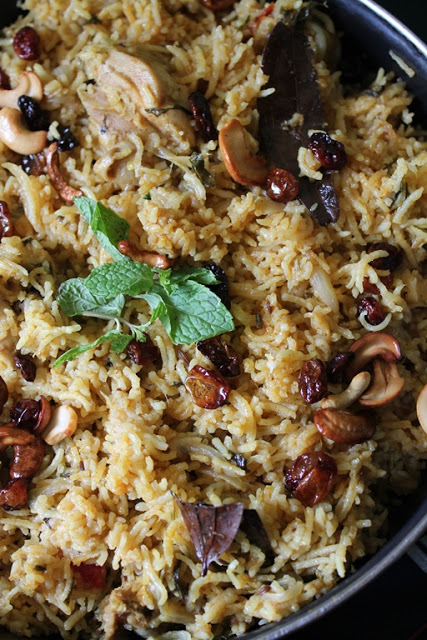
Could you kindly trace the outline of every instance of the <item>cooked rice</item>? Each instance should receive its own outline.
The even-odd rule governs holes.
[[[194,346],[181,348],[189,360],[188,367],[158,321],[147,331],[161,352],[162,366],[140,366],[102,345],[55,369],[51,365],[64,350],[92,340],[111,326],[92,318],[80,323],[64,314],[55,300],[59,284],[70,277],[82,276],[109,259],[76,207],[62,202],[46,174],[31,178],[20,168],[20,158],[1,145],[1,197],[11,209],[17,234],[0,241],[0,268],[3,296],[0,327],[0,364],[10,397],[1,417],[6,424],[11,405],[19,399],[44,396],[56,404],[71,404],[80,417],[75,435],[48,449],[41,469],[31,484],[29,508],[0,512],[0,624],[25,637],[58,631],[64,639],[110,637],[120,613],[145,639],[210,640],[220,634],[241,634],[254,625],[280,620],[319,596],[351,571],[355,561],[383,545],[389,494],[405,495],[416,488],[426,454],[426,437],[417,420],[414,402],[425,381],[427,320],[425,283],[427,184],[427,144],[413,129],[409,96],[403,83],[380,70],[370,92],[344,97],[337,72],[330,73],[323,61],[317,64],[329,133],[345,144],[350,164],[333,176],[342,207],[338,223],[321,228],[297,200],[283,206],[268,199],[260,188],[241,188],[231,180],[213,142],[198,144],[217,186],[206,189],[191,169],[188,145],[177,152],[160,134],[142,141],[137,134],[104,136],[80,100],[106,47],[119,45],[131,51],[147,45],[165,62],[179,90],[186,96],[203,80],[217,128],[237,117],[257,140],[257,100],[267,79],[260,70],[260,54],[267,34],[284,9],[301,6],[300,0],[277,0],[273,13],[261,21],[254,39],[243,40],[244,24],[264,7],[255,0],[240,0],[221,22],[196,0],[25,0],[30,13],[17,24],[32,24],[42,38],[42,59],[32,64],[17,58],[11,46],[16,27],[5,28],[0,61],[15,87],[22,70],[33,69],[44,83],[44,105],[53,121],[72,127],[80,145],[60,158],[68,182],[115,211],[132,225],[132,239],[142,247],[178,258],[181,264],[221,263],[229,278],[236,329],[229,340],[243,358],[243,372],[233,383],[229,403],[213,411],[194,406],[183,382],[189,367],[210,364]],[[373,439],[350,447],[325,442],[313,422],[313,408],[300,400],[297,376],[304,361],[313,357],[326,361],[366,332],[356,314],[365,276],[378,286],[389,332],[397,337],[414,370],[398,367],[407,384],[400,398],[377,412],[377,427]],[[264,554],[241,533],[204,578],[172,491],[183,500],[218,505],[238,501],[258,511],[274,550],[274,565],[264,570]],[[318,449],[330,451],[339,467],[331,495],[314,507],[305,507],[284,491],[284,472],[301,453]],[[389,291],[370,264],[380,253],[366,253],[367,242],[386,241],[401,248],[405,257]],[[106,565],[108,588],[101,593],[74,580],[71,563]],[[12,362],[16,349],[38,361],[36,380],[26,383]],[[140,323],[148,320],[148,307],[138,299],[131,310]],[[234,452],[248,459],[246,471],[229,461]],[[173,574],[179,569],[179,590]]]

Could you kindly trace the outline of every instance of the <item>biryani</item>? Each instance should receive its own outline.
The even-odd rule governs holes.
[[[325,8],[293,0],[265,3],[254,0],[25,0],[23,17],[2,32],[0,59],[0,230],[1,325],[0,340],[2,426],[0,430],[0,626],[26,638],[58,633],[65,639],[116,638],[127,630],[147,639],[202,640],[233,636],[286,617],[327,591],[386,541],[388,509],[417,488],[426,455],[426,266],[427,142],[416,126],[405,82],[380,68],[371,77],[349,78],[340,61],[340,41]]]

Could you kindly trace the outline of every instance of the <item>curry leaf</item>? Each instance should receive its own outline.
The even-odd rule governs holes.
[[[86,197],[74,197],[74,202],[89,224],[103,248],[116,260],[129,260],[129,258],[120,252],[117,247],[119,242],[122,240],[128,239],[130,226],[128,222],[119,216],[110,209],[101,203]]]
[[[205,168],[205,164],[203,156],[201,153],[193,152],[190,157],[191,164],[193,169],[197,176],[205,187],[211,187],[215,186],[216,182],[214,176]]]
[[[238,531],[243,515],[243,503],[237,502],[217,507],[201,503],[195,504],[187,503],[174,496],[180,510],[194,546],[197,557],[202,562],[202,576],[206,575],[209,565],[230,547]]]

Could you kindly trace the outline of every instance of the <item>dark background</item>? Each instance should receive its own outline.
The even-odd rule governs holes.
[[[427,0],[376,0],[377,4],[385,8],[407,26],[426,43],[427,41]]]

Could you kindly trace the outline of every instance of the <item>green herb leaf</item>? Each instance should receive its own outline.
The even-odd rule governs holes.
[[[116,214],[110,209],[101,203],[83,196],[74,198],[74,202],[90,225],[101,245],[115,260],[129,260],[129,258],[121,253],[117,248],[119,242],[124,239],[128,239],[130,226],[128,222]]]
[[[126,294],[131,296],[135,296],[145,290],[150,289],[153,284],[153,271],[148,265],[135,261],[129,260],[111,263],[108,263],[94,269],[85,280],[86,287],[92,294],[98,297],[112,298],[120,294]]]
[[[112,352],[119,353],[123,352],[132,340],[134,335],[130,334],[122,334],[117,331],[117,335],[113,339],[110,348]]]
[[[111,340],[116,347],[115,351],[119,353],[123,351],[132,339],[132,335],[128,336],[116,331],[109,331],[109,332],[101,336],[92,342],[84,345],[79,345],[70,349],[63,354],[53,363],[52,367],[57,367],[67,361],[70,361],[74,359],[78,356],[87,351],[98,346],[103,343]],[[116,348],[120,346],[120,351]]]
[[[188,280],[193,280],[204,285],[214,285],[220,283],[212,271],[203,267],[184,267],[177,271],[172,271],[170,277],[171,284],[179,284]]]
[[[202,154],[198,154],[197,152],[193,152],[190,157],[191,164],[194,171],[202,183],[206,187],[211,187],[215,186],[216,182],[214,177],[205,167],[204,159]]]
[[[125,302],[125,297],[121,294],[117,295],[113,294],[111,300],[104,296],[103,297],[94,295],[86,286],[86,280],[82,278],[73,278],[63,283],[59,289],[57,300],[64,312],[71,317],[84,314],[90,312],[111,316],[119,316],[122,312]]]

